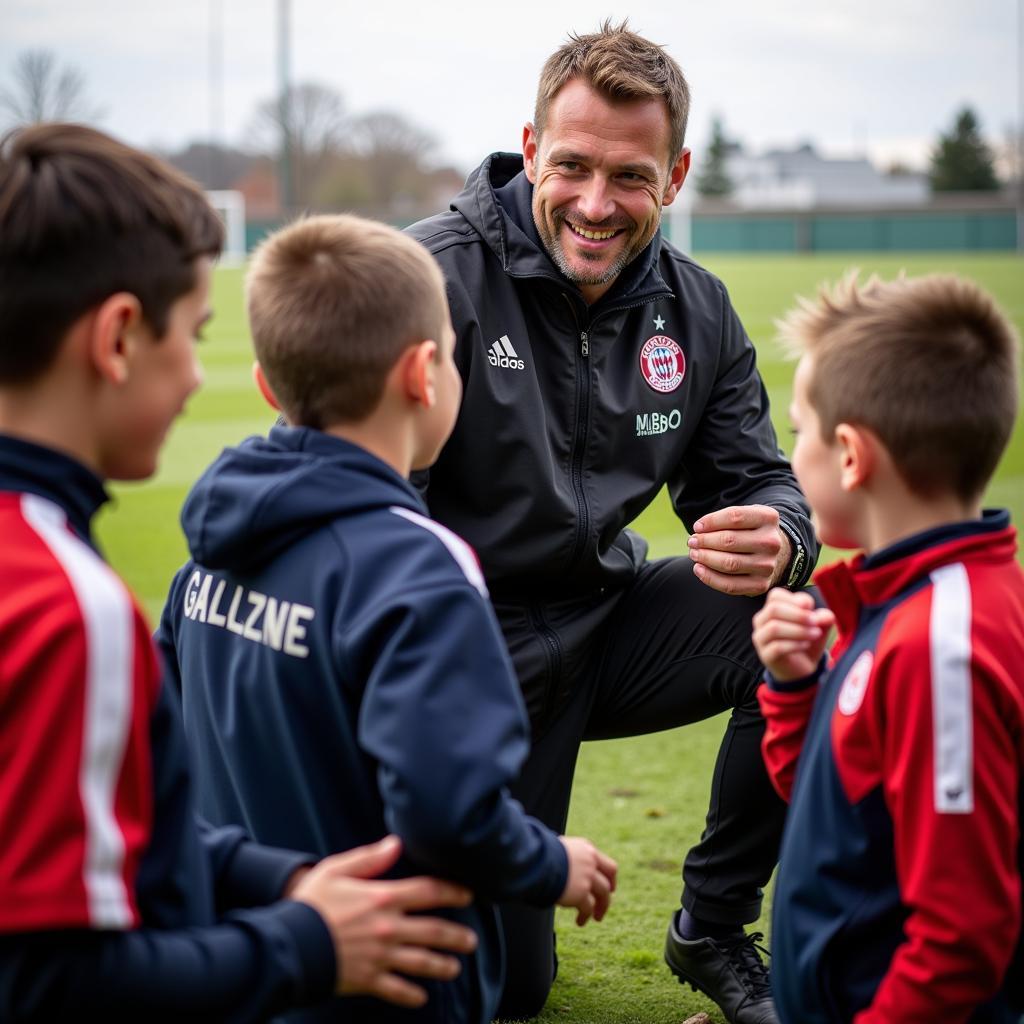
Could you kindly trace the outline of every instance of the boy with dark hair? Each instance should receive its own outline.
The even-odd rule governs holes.
[[[394,972],[451,978],[459,962],[418,946],[471,950],[474,936],[444,920],[404,917],[401,911],[468,902],[466,891],[432,879],[386,882],[362,880],[389,869],[400,853],[397,839],[310,867],[311,857],[252,845],[238,829],[199,829],[195,819],[179,709],[162,678],[147,626],[136,603],[96,550],[90,522],[106,499],[103,478],[140,479],[153,473],[166,431],[199,381],[193,339],[207,317],[211,262],[221,248],[222,226],[199,189],[162,163],[83,126],[38,125],[0,139],[0,822],[0,1019],[5,1020],[182,1020],[253,1021],[342,992],[374,992],[411,1006],[426,995]]]
[[[529,747],[527,718],[474,553],[456,536],[430,519],[407,475],[432,463],[456,420],[461,390],[442,275],[425,248],[391,228],[352,216],[303,219],[264,242],[251,264],[246,289],[260,388],[287,422],[222,454],[195,485],[181,517],[193,556],[173,582],[158,636],[180,679],[186,725],[200,765],[201,810],[214,822],[244,824],[257,838],[331,853],[395,831],[406,846],[405,870],[424,867],[473,887],[479,901],[458,916],[479,935],[478,953],[453,983],[435,984],[417,1020],[487,1024],[496,1008],[505,968],[494,900],[575,906],[579,925],[604,916],[617,873],[614,863],[582,838],[561,838],[525,813],[507,792]],[[385,1006],[368,1001],[357,1018],[374,1023],[392,1019]]]
[[[821,570],[816,579],[829,608],[816,609],[810,595],[774,589],[754,621],[754,643],[769,673],[759,695],[766,718],[765,757],[778,792],[790,802],[773,907],[773,990],[782,1024],[1018,1021],[1022,1007],[1021,905],[1024,751],[1024,577],[1015,559],[1015,532],[1005,511],[981,511],[980,499],[1010,435],[1018,403],[1017,340],[1009,323],[982,289],[958,277],[936,276],[857,285],[855,276],[789,315],[783,334],[801,353],[790,414],[798,436],[792,462],[826,544],[864,549],[857,559]],[[822,656],[831,625],[839,631],[829,659]]]

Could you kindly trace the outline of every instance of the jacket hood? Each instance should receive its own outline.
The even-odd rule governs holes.
[[[523,160],[520,155],[500,152],[490,155],[470,175],[463,190],[452,202],[452,208],[458,211],[479,234],[499,259],[505,272],[521,276],[556,276],[557,272],[544,251],[534,225],[531,211],[532,187],[523,170]],[[503,193],[504,203],[499,200],[498,191]]]
[[[426,509],[416,492],[395,470],[359,446],[310,428],[275,426],[266,437],[250,437],[234,448],[225,449],[194,485],[183,506],[181,520],[192,558],[205,566],[236,571],[258,566],[328,521],[382,507],[401,506],[426,515]]]
[[[575,290],[550,260],[537,231],[532,212],[533,186],[525,175],[522,155],[500,152],[489,156],[470,175],[463,190],[452,202],[451,207],[460,213],[479,234],[501,262],[504,271],[512,277],[547,277]],[[649,244],[621,273],[608,294],[609,299],[619,300],[651,290],[667,290],[656,268],[661,246],[660,229]]]

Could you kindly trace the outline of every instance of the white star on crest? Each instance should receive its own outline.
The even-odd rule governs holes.
[[[657,330],[663,330],[665,325],[665,320],[659,316],[654,317],[654,325]]]

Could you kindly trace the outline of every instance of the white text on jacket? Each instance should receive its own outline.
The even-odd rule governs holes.
[[[195,569],[190,577],[184,593],[183,610],[187,618],[226,629],[242,637],[295,657],[306,658],[310,652],[302,641],[306,638],[306,623],[314,618],[315,612],[312,607],[284,600],[236,585],[225,610],[223,603],[226,581]]]

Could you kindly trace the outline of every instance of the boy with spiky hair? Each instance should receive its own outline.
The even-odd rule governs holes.
[[[221,454],[192,490],[181,515],[192,558],[174,579],[158,636],[180,681],[186,725],[199,765],[201,811],[216,824],[244,824],[257,839],[329,854],[395,831],[408,853],[401,872],[424,868],[472,887],[479,900],[457,916],[479,935],[478,950],[455,981],[430,985],[431,998],[414,1019],[442,1024],[487,1024],[495,1014],[505,968],[494,900],[576,907],[578,923],[603,917],[615,882],[616,865],[585,839],[558,837],[507,795],[530,743],[525,710],[474,553],[461,539],[429,518],[408,474],[431,464],[454,426],[462,390],[453,357],[455,343],[440,269],[423,246],[392,228],[353,216],[303,219],[267,240],[255,254],[246,283],[258,385],[286,422]],[[374,1001],[352,1010],[353,1018],[375,1024],[392,1019],[387,1007]]]
[[[981,498],[1011,433],[1018,402],[1018,345],[1013,329],[988,295],[964,278],[935,276],[858,285],[855,276],[788,316],[782,333],[800,354],[790,415],[798,435],[792,461],[825,544],[862,549],[863,555],[820,571],[816,578],[828,608],[816,608],[809,594],[774,590],[754,620],[754,642],[768,672],[759,697],[768,723],[763,750],[774,784],[790,803],[773,906],[773,990],[782,1024],[1018,1021],[1022,1006],[1021,905],[1024,748],[1024,577],[1015,559],[1016,535],[1006,511],[981,511]],[[832,624],[839,636],[827,659],[822,655]]]
[[[468,902],[469,892],[436,880],[369,881],[395,863],[401,846],[395,839],[310,867],[312,857],[253,845],[238,829],[211,830],[196,824],[179,708],[166,685],[139,606],[101,557],[92,535],[92,517],[107,499],[104,478],[140,479],[152,474],[167,430],[200,380],[193,344],[208,311],[210,264],[221,248],[222,226],[200,190],[165,164],[86,127],[55,124],[25,128],[0,139],[0,822],[0,1019],[6,1022],[70,1020],[207,1020],[249,1022],[328,999],[335,992],[372,992],[411,1006],[426,995],[397,973],[451,978],[459,962],[423,946],[466,952],[474,946],[473,934],[447,921],[404,916],[402,911]]]

